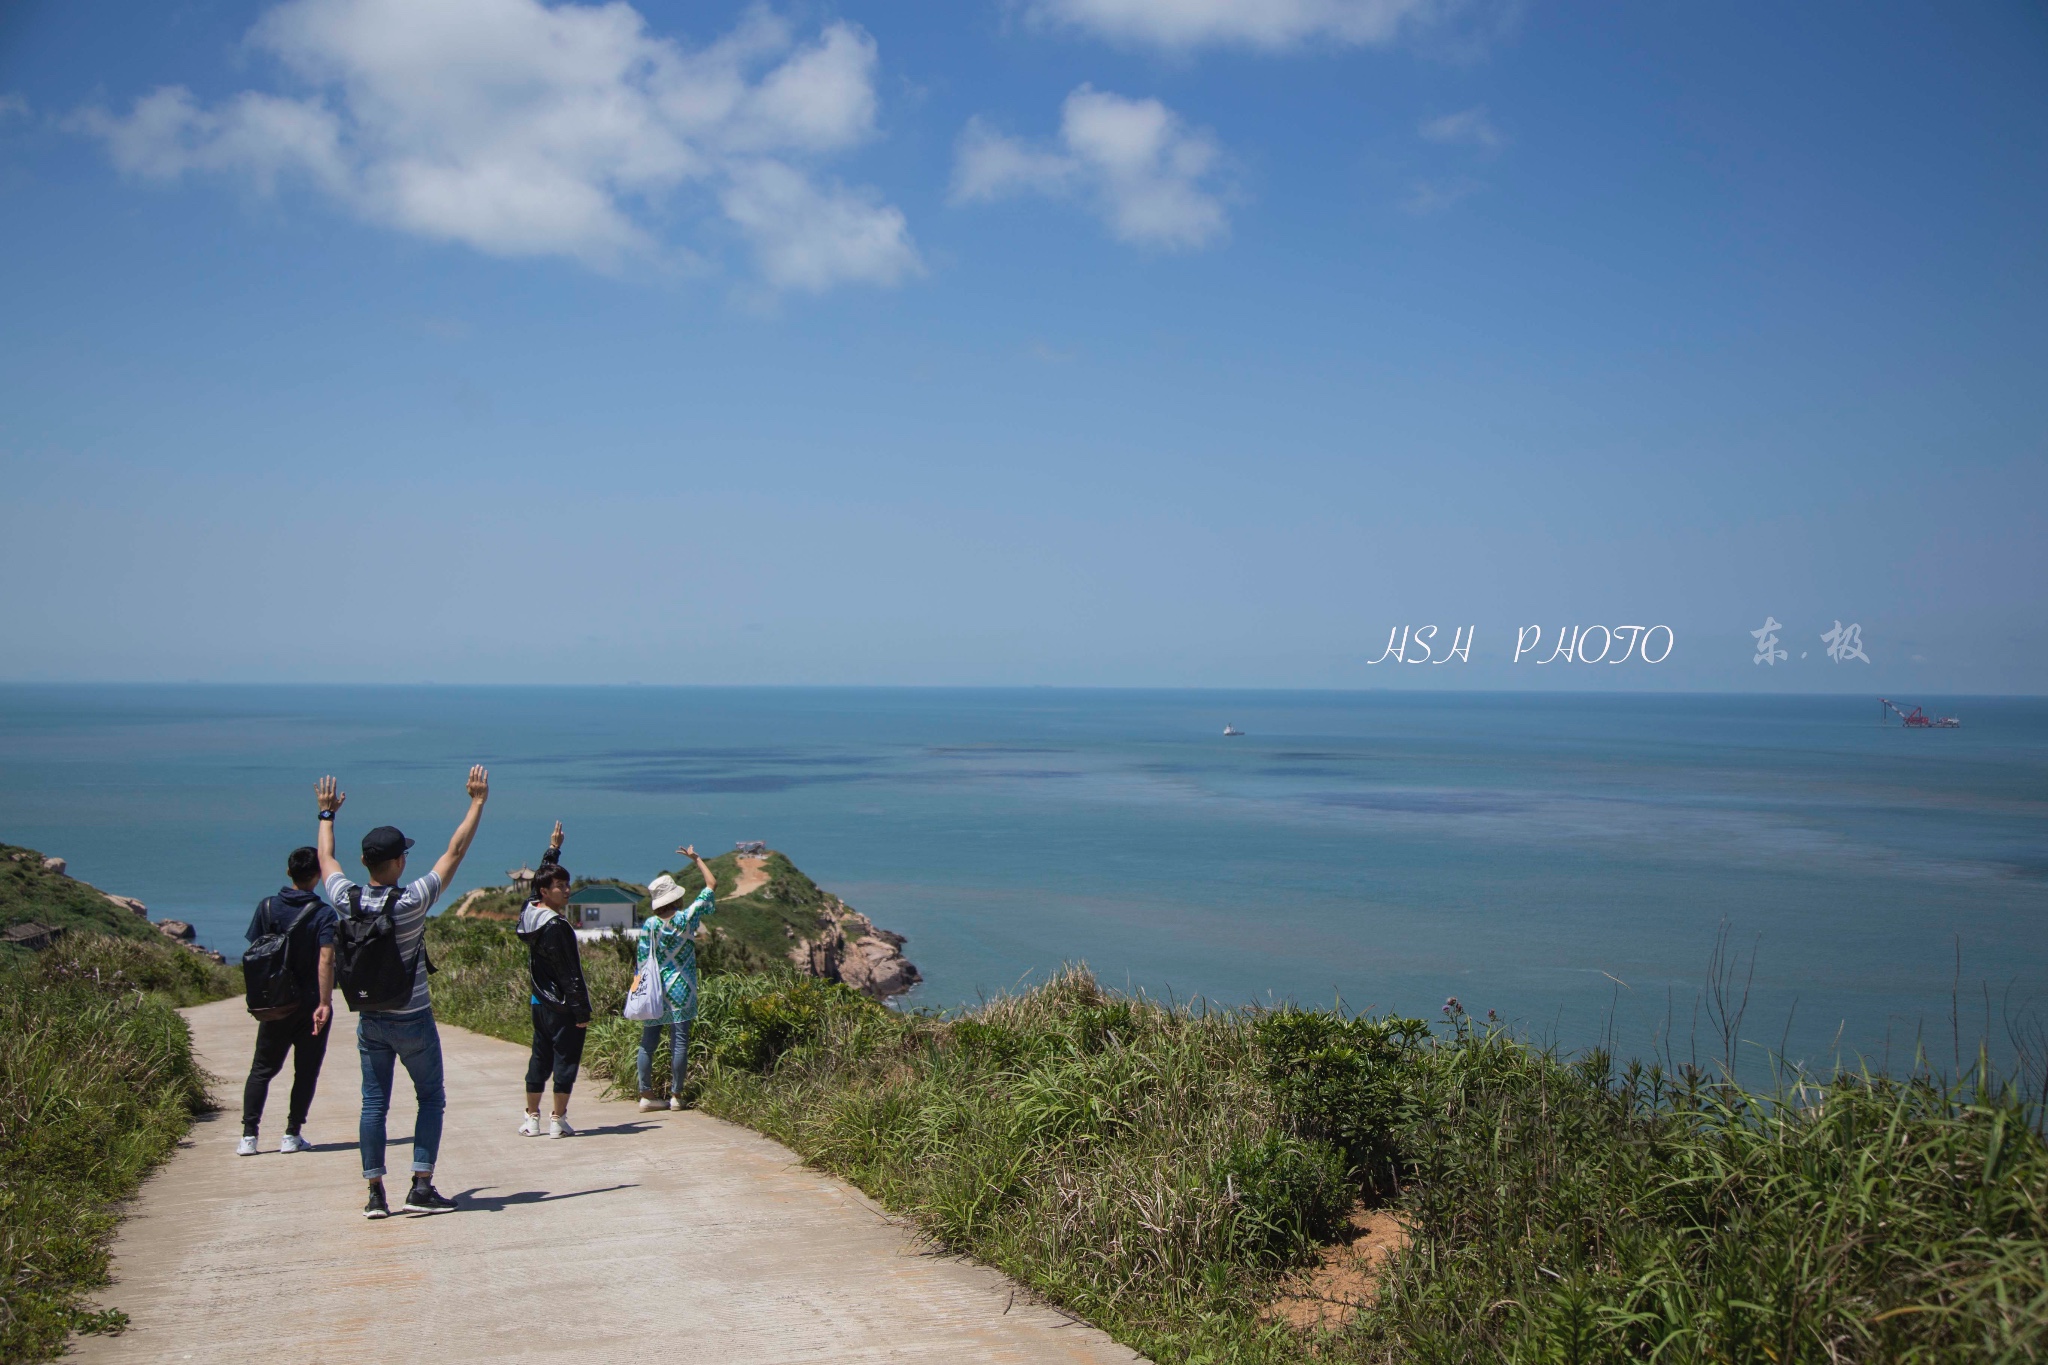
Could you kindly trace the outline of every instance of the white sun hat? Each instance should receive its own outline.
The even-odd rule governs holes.
[[[666,873],[656,877],[648,886],[651,899],[651,909],[656,912],[677,902],[688,898],[690,893]]]

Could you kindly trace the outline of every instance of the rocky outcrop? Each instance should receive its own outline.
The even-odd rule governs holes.
[[[920,973],[903,955],[904,936],[876,927],[871,920],[829,894],[819,914],[819,928],[815,937],[799,938],[790,951],[790,960],[813,976],[841,982],[879,1001],[906,993],[922,980]]]
[[[67,862],[63,857],[50,856],[44,858],[42,862],[42,868],[47,873],[60,876],[67,875]]]
[[[222,953],[199,944],[196,940],[196,929],[191,923],[174,919],[167,919],[155,923],[154,927],[163,935],[193,953],[219,965],[227,965],[227,959]]]
[[[102,893],[109,902],[139,917],[147,919],[148,913],[147,906],[138,899],[109,893]]]

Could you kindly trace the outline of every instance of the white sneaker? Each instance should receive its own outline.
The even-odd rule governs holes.
[[[672,1096],[668,1103],[668,1109],[672,1111],[681,1111],[684,1107],[679,1098]]]
[[[643,1096],[640,1100],[638,1106],[639,1112],[656,1112],[664,1107],[658,1099]]]
[[[259,1153],[258,1140],[257,1135],[246,1135],[241,1138],[238,1144],[237,1151],[237,1156],[253,1156]]]
[[[279,1152],[287,1154],[310,1150],[312,1145],[302,1134],[293,1134],[287,1133],[281,1140]]]
[[[564,1116],[556,1116],[551,1118],[549,1136],[556,1139],[575,1136],[575,1130]]]
[[[517,1131],[519,1136],[535,1137],[541,1135],[540,1116],[537,1112],[527,1112],[524,1116],[523,1120]]]

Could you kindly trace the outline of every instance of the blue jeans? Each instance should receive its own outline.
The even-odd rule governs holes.
[[[359,1127],[359,1142],[365,1179],[379,1179],[385,1174],[386,1125],[396,1062],[402,1061],[413,1084],[418,1110],[413,1143],[412,1172],[430,1174],[434,1169],[443,1126],[446,1103],[443,1062],[437,1026],[431,1009],[407,1016],[358,1015],[358,1040],[362,1077],[362,1103]]]
[[[659,1045],[663,1022],[644,1023],[637,1055],[637,1076],[639,1090],[643,1096],[653,1094],[652,1076],[653,1056]],[[680,1096],[685,1082],[690,1021],[679,1021],[668,1026],[671,1032],[670,1065],[672,1096]]]

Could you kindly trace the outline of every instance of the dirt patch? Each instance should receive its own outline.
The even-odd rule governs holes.
[[[734,899],[741,898],[761,889],[769,879],[766,856],[738,855],[737,860],[739,870],[735,884],[728,896]]]
[[[479,888],[466,893],[448,913],[459,918],[479,918],[509,922],[516,919],[516,914],[493,913],[482,910],[475,903],[493,891],[503,888]]]
[[[1338,1328],[1374,1302],[1386,1263],[1412,1240],[1412,1229],[1392,1212],[1359,1207],[1350,1214],[1351,1234],[1347,1240],[1324,1249],[1314,1266],[1297,1272],[1283,1283],[1281,1295],[1266,1309],[1265,1317],[1304,1330]]]

